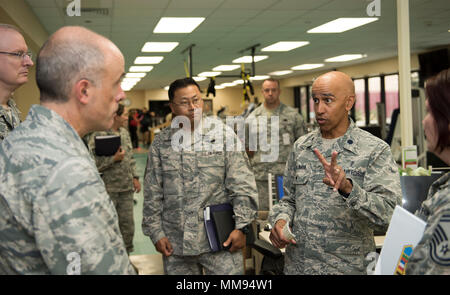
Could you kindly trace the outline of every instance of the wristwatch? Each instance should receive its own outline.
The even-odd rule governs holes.
[[[250,225],[247,225],[239,229],[237,230],[239,230],[245,235],[247,235],[249,233],[250,229]]]

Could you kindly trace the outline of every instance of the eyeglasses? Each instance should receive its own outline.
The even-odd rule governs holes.
[[[201,98],[197,98],[192,100],[186,100],[179,103],[172,102],[172,104],[178,105],[178,106],[186,108],[190,106],[192,104],[196,107],[200,106],[202,100]]]
[[[22,59],[25,59],[25,56],[28,56],[31,60],[33,55],[31,51],[25,52],[6,52],[0,51],[0,54],[5,54],[14,56],[18,57]]]

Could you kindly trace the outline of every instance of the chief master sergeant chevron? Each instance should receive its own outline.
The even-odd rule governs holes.
[[[316,119],[320,128],[298,139],[289,156],[285,171],[285,196],[273,209],[270,215],[270,220],[273,226],[270,237],[273,244],[280,248],[286,246],[284,274],[365,274],[369,261],[364,260],[368,253],[375,252],[373,233],[374,229],[386,231],[395,206],[401,204],[401,195],[400,180],[396,164],[391,154],[389,146],[385,142],[358,128],[347,115],[355,101],[354,85],[350,77],[341,72],[333,71],[318,77],[312,85],[312,94]],[[283,236],[282,229],[286,223],[291,227],[296,240],[288,240]]]
[[[246,228],[256,216],[257,202],[257,193],[255,180],[250,168],[248,159],[243,148],[228,150],[223,140],[218,134],[226,135],[237,144],[241,143],[232,129],[228,127],[219,120],[208,117],[196,116],[197,112],[201,113],[203,102],[198,84],[191,77],[174,81],[169,87],[169,98],[171,110],[175,116],[172,122],[172,128],[168,127],[156,136],[150,147],[147,166],[144,178],[144,205],[142,226],[144,234],[149,236],[163,256],[165,274],[192,275],[202,274],[202,269],[208,274],[243,274],[243,257],[241,249],[245,244]],[[207,206],[231,202],[235,216],[235,226],[224,246],[232,245],[229,250],[211,252],[204,225],[203,209]],[[177,135],[184,130],[178,127],[182,120],[186,136],[183,140],[183,149],[178,144]]]
[[[36,78],[40,91],[40,105],[33,105],[25,121],[10,133],[0,146],[0,274],[134,274],[119,230],[117,214],[104,186],[95,164],[81,138],[90,131],[105,130],[111,127],[119,102],[125,95],[120,85],[124,72],[124,59],[119,49],[109,40],[82,27],[63,27],[54,33],[40,50],[37,61]]]

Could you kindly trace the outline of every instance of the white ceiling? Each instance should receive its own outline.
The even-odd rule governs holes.
[[[264,75],[270,72],[289,69],[293,66],[306,63],[322,63],[326,58],[349,53],[360,53],[367,54],[367,58],[345,63],[326,63],[326,69],[367,62],[397,55],[396,0],[381,0],[381,15],[378,21],[340,34],[306,34],[307,30],[340,17],[366,17],[366,7],[373,0],[81,0],[81,8],[108,8],[108,15],[98,15],[82,12],[81,16],[68,17],[65,12],[70,0],[26,0],[46,30],[50,35],[63,25],[83,25],[111,39],[122,51],[125,57],[127,71],[138,55],[163,55],[164,60],[136,85],[134,89],[146,89],[166,87],[174,80],[186,76],[184,64],[189,55],[180,53],[191,44],[196,44],[192,51],[194,75],[222,64],[231,64],[232,60],[243,55],[240,51],[253,45],[260,44],[256,49],[256,54],[261,54],[260,49],[278,41],[310,41],[309,45],[286,52],[264,52],[269,58],[256,64],[256,75]],[[410,0],[411,52],[419,52],[441,46],[450,44],[450,0]],[[190,34],[153,34],[154,28],[161,17],[183,17],[206,17],[205,21]],[[169,53],[141,53],[140,51],[146,41],[173,41],[180,42],[179,46]],[[216,84],[235,80],[238,78],[217,78]],[[304,73],[294,70],[294,73],[279,77],[284,78]],[[222,73],[239,75],[240,69]],[[202,86],[209,82],[203,81]],[[245,55],[251,55],[248,50]]]

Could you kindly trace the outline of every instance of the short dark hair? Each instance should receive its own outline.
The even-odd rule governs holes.
[[[168,93],[169,97],[169,101],[173,101],[174,95],[174,94],[177,89],[184,88],[190,85],[194,85],[201,91],[200,87],[197,82],[193,79],[189,77],[185,77],[187,78],[178,79],[171,83],[169,87]]]
[[[263,83],[267,81],[274,82],[276,82],[278,86],[278,88],[280,88],[280,84],[279,80],[277,80],[273,78],[268,78],[264,80]]]
[[[449,118],[450,110],[450,69],[447,69],[440,72],[436,75],[426,80],[425,89],[430,110],[436,124],[438,136],[437,146],[437,150],[443,151],[445,149],[450,146]]]

